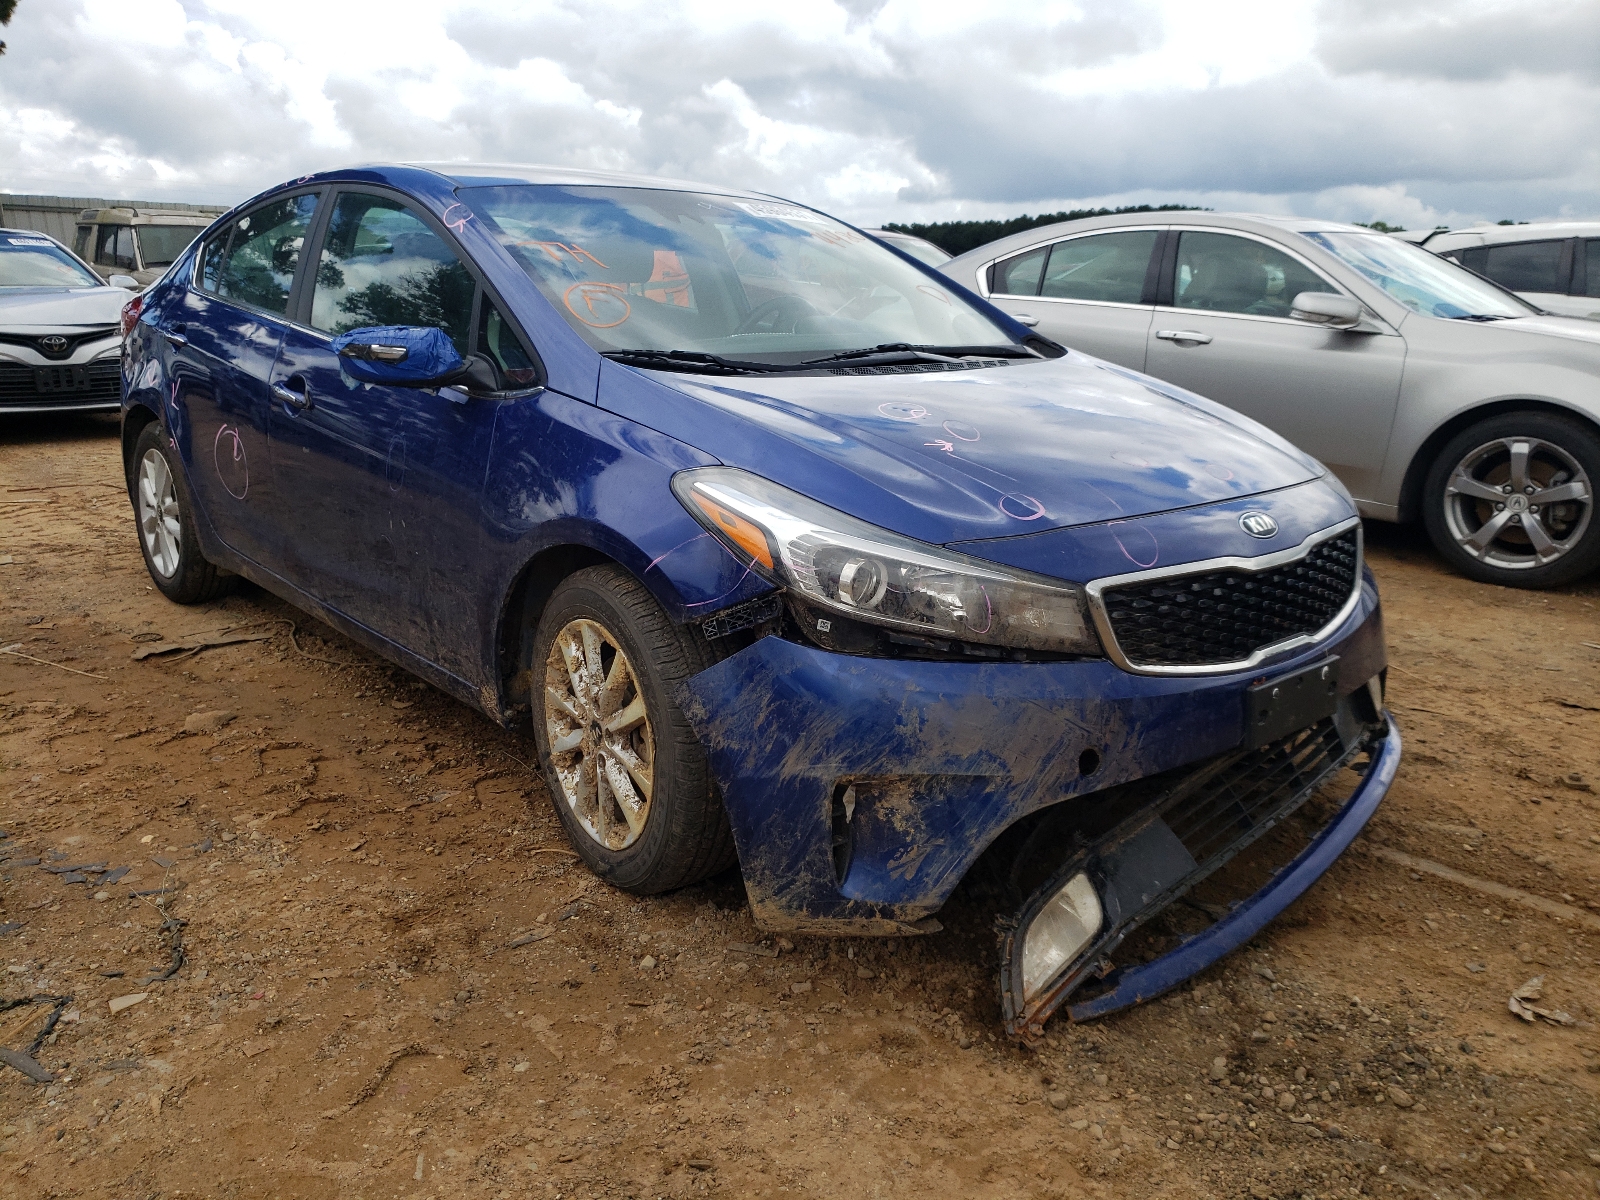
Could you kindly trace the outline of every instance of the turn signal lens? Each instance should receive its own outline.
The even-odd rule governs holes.
[[[718,532],[744,550],[753,559],[768,570],[773,570],[774,564],[766,536],[759,527],[723,506],[702,492],[694,491],[689,494],[694,502],[709,518]]]
[[[1031,1000],[1081,953],[1099,931],[1103,922],[1102,906],[1093,885],[1085,874],[1079,873],[1071,878],[1045,905],[1030,923],[1026,931],[1022,956],[1024,1001]]]

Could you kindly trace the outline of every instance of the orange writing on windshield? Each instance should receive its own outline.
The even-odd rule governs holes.
[[[691,307],[690,279],[676,251],[656,249],[654,253],[653,271],[642,292],[645,298],[679,307]]]
[[[625,322],[631,314],[631,306],[626,296],[626,288],[622,285],[596,281],[585,281],[571,285],[563,295],[565,305],[580,322],[595,328],[612,328]]]
[[[609,269],[608,265],[577,244],[567,244],[555,241],[528,240],[519,242],[518,245],[539,247],[555,261],[561,262],[563,252],[575,261],[582,257],[605,269]]]

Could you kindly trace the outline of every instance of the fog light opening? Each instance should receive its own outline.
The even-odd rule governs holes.
[[[1023,1001],[1030,1001],[1088,946],[1103,925],[1103,911],[1097,892],[1085,873],[1080,872],[1072,877],[1041,909],[1028,925],[1023,942],[1022,965]]]
[[[1092,775],[1097,772],[1101,764],[1101,757],[1098,751],[1091,747],[1082,751],[1079,757],[1078,764],[1080,775],[1086,777]]]

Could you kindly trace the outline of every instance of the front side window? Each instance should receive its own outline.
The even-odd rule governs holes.
[[[202,230],[200,226],[172,225],[147,225],[136,228],[141,258],[145,269],[169,267],[194,240]]]
[[[888,344],[952,347],[993,346],[1012,342],[990,319],[936,281],[867,237],[821,214],[788,203],[673,190],[555,185],[520,185],[462,189],[460,194],[573,328],[601,352],[682,350],[780,366]]]
[[[76,234],[74,244],[74,252],[85,259],[89,258],[90,250],[90,239],[94,231],[94,226],[88,225],[79,225],[76,229]]]
[[[537,368],[515,332],[502,316],[492,301],[485,295],[482,300],[477,340],[477,352],[489,358],[513,387],[529,386],[537,382],[538,374]]]
[[[1560,270],[1564,243],[1558,239],[1533,242],[1498,244],[1483,248],[1484,265],[1476,269],[1509,290],[1522,292],[1565,293],[1567,281]]]
[[[1334,231],[1303,234],[1383,290],[1387,295],[1415,313],[1448,319],[1491,320],[1527,316],[1538,310],[1451,262],[1413,244],[1381,233],[1350,233]]]
[[[313,194],[289,197],[269,203],[236,220],[206,245],[201,268],[202,287],[220,296],[279,316],[287,313],[289,296],[303,244],[314,213],[317,197]]]
[[[313,294],[311,324],[318,329],[335,334],[366,326],[393,325],[442,328],[461,355],[467,353],[475,280],[442,238],[398,200],[368,193],[344,193],[336,203],[320,255]]]
[[[1336,292],[1335,288],[1298,260],[1264,243],[1230,234],[1187,231],[1180,234],[1174,282],[1174,305],[1179,308],[1289,318],[1294,297],[1304,292]]]
[[[103,225],[99,227],[93,262],[97,265],[120,271],[137,270],[132,228],[125,225]]]
[[[0,288],[78,288],[101,286],[102,280],[87,270],[50,239],[19,234],[0,235]]]
[[[1040,290],[1040,296],[1129,304],[1140,303],[1151,258],[1159,236],[1155,229],[1090,235],[1056,243],[1051,249]]]

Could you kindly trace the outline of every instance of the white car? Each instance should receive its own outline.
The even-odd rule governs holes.
[[[0,228],[0,414],[117,411],[120,407],[122,334],[119,323],[122,306],[131,298],[134,279],[115,275],[109,283],[102,281],[89,266],[57,240],[36,231]]]
[[[1511,225],[1480,224],[1454,231],[1438,231],[1408,240],[1481,274],[1549,313],[1600,320],[1600,221],[1548,222]]]

